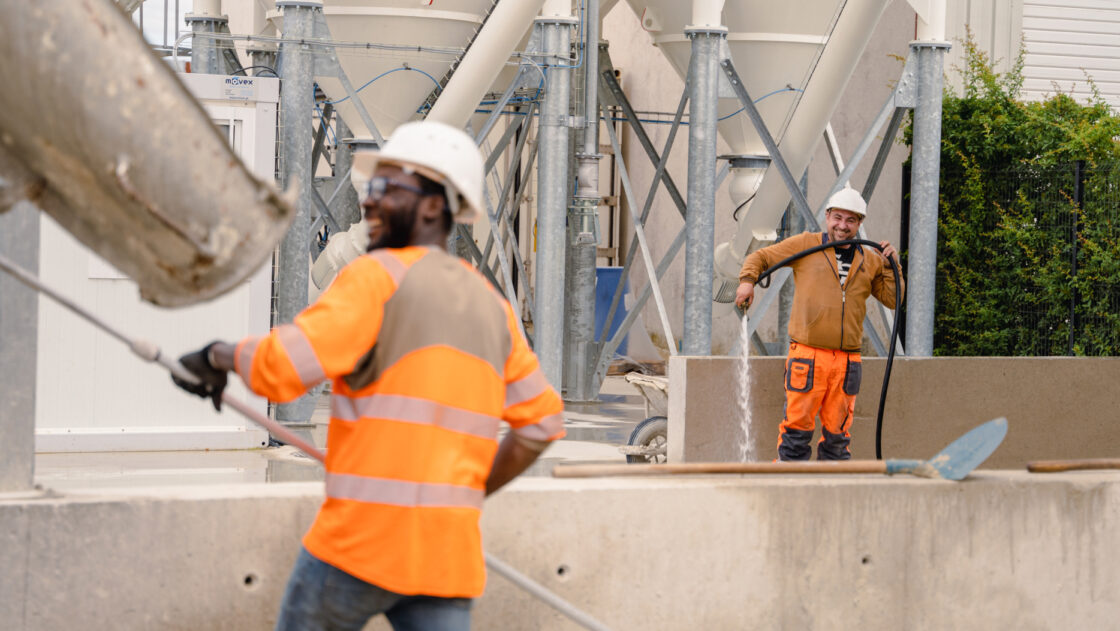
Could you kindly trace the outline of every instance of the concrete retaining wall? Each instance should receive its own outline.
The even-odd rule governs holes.
[[[982,472],[961,483],[874,476],[743,476],[577,480],[523,479],[488,501],[483,521],[486,549],[616,629],[1113,629],[1120,606],[1120,551],[1113,543],[1120,526],[1120,473],[1034,475],[1023,472]],[[298,541],[321,500],[319,483],[137,490],[126,495],[0,500],[0,621],[14,631],[81,629],[225,629],[249,631],[270,629]],[[482,630],[570,630],[573,624],[492,574],[486,595],[475,606],[475,628]]]
[[[894,362],[883,420],[882,449],[885,458],[929,458],[969,429],[989,419],[1004,416],[1010,421],[1007,439],[983,466],[990,468],[1022,468],[1029,460],[1120,457],[1120,418],[1114,384],[1120,383],[1120,358],[897,358]],[[737,357],[675,357],[670,360],[669,426],[668,447],[670,461],[729,461],[739,459],[738,439],[742,434],[736,391]],[[783,416],[784,394],[782,388],[784,358],[751,358],[750,432],[756,460],[770,460],[776,457],[777,428]],[[862,389],[856,403],[852,448],[854,458],[875,458],[875,429],[885,358],[865,358]]]

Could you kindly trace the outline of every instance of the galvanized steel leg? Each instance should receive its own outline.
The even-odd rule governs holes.
[[[598,209],[601,198],[599,187],[599,105],[598,101],[599,31],[599,0],[584,0],[584,27],[585,32],[583,72],[584,84],[584,112],[585,124],[581,146],[577,153],[578,171],[578,183],[572,210],[568,221],[571,226],[569,259],[571,276],[569,284],[570,315],[567,319],[566,399],[572,401],[585,401],[597,399],[598,389],[592,378],[596,356],[595,349],[596,254],[598,242]]]
[[[927,357],[932,355],[935,299],[940,162],[943,74],[943,58],[950,45],[944,42],[915,42],[910,45],[918,57],[918,81],[917,102],[914,112],[911,193],[911,214],[909,248],[909,282],[907,288],[907,322],[906,347],[911,357]]]
[[[713,256],[715,224],[715,177],[717,162],[717,137],[719,62],[721,44],[726,35],[726,30],[688,29],[685,34],[692,39],[692,51],[689,71],[691,92],[690,103],[688,170],[688,219],[686,226],[685,278],[682,353],[686,355],[705,356],[711,354]]]
[[[0,493],[29,491],[33,487],[38,321],[38,294],[7,275],[0,273],[0,386]],[[0,253],[33,273],[38,273],[40,211],[29,203],[18,203],[10,209],[0,207]],[[12,184],[5,173],[0,176],[0,191]]]
[[[569,193],[569,135],[570,69],[556,65],[554,60],[548,70],[548,85],[541,112],[538,136],[540,159],[538,174],[537,230],[538,238],[534,332],[535,350],[540,360],[542,372],[552,386],[561,391],[563,384],[565,289],[565,264],[566,222]],[[541,19],[545,52],[554,57],[568,57],[573,21],[570,17]]]
[[[284,187],[298,186],[299,195],[295,204],[296,216],[280,246],[277,298],[277,324],[289,323],[308,305],[309,245],[313,199],[313,176],[311,168],[313,133],[310,118],[314,104],[313,55],[309,49],[297,40],[312,37],[315,15],[322,10],[307,2],[277,2],[284,15],[284,40],[281,50],[281,150],[283,159],[282,182]],[[308,423],[315,404],[313,395],[306,395],[298,400],[276,406],[276,419],[283,422]]]

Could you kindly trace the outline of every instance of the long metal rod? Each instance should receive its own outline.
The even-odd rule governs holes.
[[[608,627],[588,614],[578,609],[551,591],[513,568],[499,559],[487,554],[486,559],[486,566],[493,570],[586,629],[594,631],[610,631]]]
[[[176,360],[163,354],[158,346],[148,341],[131,337],[41,282],[38,278],[21,268],[6,257],[0,255],[0,268],[27,286],[45,295],[126,345],[139,357],[145,361],[157,363],[165,368],[173,375],[188,382],[197,382],[197,378]],[[281,440],[298,448],[309,456],[321,462],[325,462],[323,453],[280,424],[266,417],[229,393],[224,391],[222,398],[223,403],[231,407]]]
[[[676,344],[662,295],[659,287],[658,280],[643,226],[632,205],[627,203],[627,208],[631,216],[637,238],[641,247],[641,252],[649,280],[648,287],[652,289],[670,355],[677,355]],[[629,199],[637,199],[634,195],[627,170],[623,161],[619,161],[620,178],[623,184],[625,193]],[[622,155],[621,147],[613,126],[608,125],[607,129],[610,137],[612,148],[616,155]]]
[[[131,337],[44,284],[37,278],[0,254],[0,268],[25,285],[45,295],[128,346],[139,357],[145,361],[159,364],[175,376],[189,382],[197,382],[197,377],[176,360],[163,354],[158,346],[151,342]],[[486,554],[485,559],[487,566],[536,597],[587,629],[604,630],[609,628],[587,614],[493,556]],[[224,391],[221,401],[284,442],[295,447],[320,463],[325,463],[325,454],[280,424],[266,417],[229,393]]]

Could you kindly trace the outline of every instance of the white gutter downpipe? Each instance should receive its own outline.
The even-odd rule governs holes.
[[[722,18],[722,11],[726,0],[693,0],[692,21],[688,28],[691,29],[723,29]]]
[[[945,41],[946,31],[946,0],[907,0],[918,16],[916,36],[917,41],[932,41],[941,42]]]
[[[442,122],[457,128],[463,128],[515,49],[524,33],[532,24],[545,0],[502,0],[487,19],[481,30],[431,109],[427,119]]]

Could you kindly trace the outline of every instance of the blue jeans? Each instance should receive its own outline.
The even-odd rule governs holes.
[[[372,616],[384,613],[395,631],[469,631],[471,598],[444,598],[429,596],[407,596],[388,591],[362,580],[317,559],[301,548],[287,585],[275,631],[308,631],[347,630],[360,631]]]

